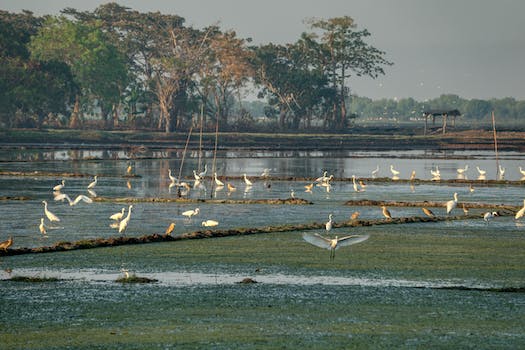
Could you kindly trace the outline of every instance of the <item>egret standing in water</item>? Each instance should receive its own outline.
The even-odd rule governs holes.
[[[328,232],[332,229],[333,225],[333,214],[329,214],[329,218],[328,222],[325,223],[325,230]]]
[[[525,213],[525,198],[523,201],[523,206],[515,215],[515,220],[517,220],[523,217]]]
[[[390,165],[390,170],[393,176],[397,176],[401,173],[395,169],[394,169],[393,165]]]
[[[205,227],[213,227],[218,225],[219,223],[218,221],[212,220],[204,220],[206,221],[202,221],[201,225]]]
[[[53,187],[53,191],[57,191],[57,192],[62,190],[64,188],[65,184],[65,180],[63,180],[60,182],[62,183]]]
[[[44,212],[47,218],[51,221],[59,222],[60,220],[57,216],[48,210],[47,205],[49,204],[45,200],[41,202],[44,204]]]
[[[124,216],[125,208],[123,207],[120,212],[114,214],[109,217],[111,220],[115,220],[117,221],[121,220]]]
[[[197,208],[193,210],[184,211],[182,214],[182,215],[188,217],[186,218],[190,219],[194,216],[198,214],[199,214],[200,210],[201,209]]]
[[[128,213],[126,217],[119,223],[119,233],[124,233],[130,220],[132,208],[133,208],[133,205],[130,205],[128,209]]]
[[[41,218],[39,228],[39,230],[42,235],[46,235],[47,234],[46,229],[44,223],[44,218]]]
[[[340,238],[336,237],[332,239],[324,237],[318,234],[309,234],[303,233],[303,239],[307,242],[318,247],[325,249],[330,249],[330,260],[335,260],[335,251],[341,247],[356,244],[364,241],[368,239],[370,235],[351,235],[344,237]]]
[[[379,167],[377,164],[375,171],[374,169],[371,173],[373,178],[375,178],[377,175],[379,171]]]
[[[458,196],[456,192],[454,194],[454,199],[447,202],[446,203],[446,211],[448,215],[457,205],[458,201]]]
[[[93,189],[97,184],[97,175],[95,175],[94,178],[94,180],[89,184],[87,188],[89,189]]]
[[[247,177],[246,173],[243,174],[244,181],[246,185],[247,186],[251,186],[253,185],[252,181],[250,181]]]
[[[217,174],[215,171],[214,176],[214,180],[217,187],[224,187],[224,183],[218,179]]]

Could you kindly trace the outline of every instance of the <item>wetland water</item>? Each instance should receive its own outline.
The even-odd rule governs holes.
[[[329,261],[329,252],[304,242],[299,231],[102,248],[55,253],[0,256],[0,349],[75,348],[325,348],[525,348],[525,292],[499,292],[495,290],[525,287],[525,222],[517,221],[511,216],[498,217],[487,224],[480,216],[487,209],[469,209],[480,214],[479,219],[333,229],[330,235],[367,234],[371,237],[362,243],[337,250],[335,260]],[[369,181],[365,191],[355,193],[351,182],[337,180],[353,176],[371,178],[371,172],[379,165],[378,177],[390,177],[390,164],[400,171],[400,179],[406,179],[414,169],[419,179],[431,179],[430,170],[439,167],[442,180],[457,178],[456,168],[469,167],[465,178],[475,180],[480,176],[475,166],[486,170],[486,180],[497,179],[495,160],[490,152],[427,153],[423,152],[372,152],[332,153],[310,152],[220,152],[217,161],[217,175],[237,188],[232,193],[225,188],[214,192],[209,179],[187,195],[194,199],[250,199],[289,198],[292,189],[297,197],[309,200],[313,205],[235,204],[136,202],[125,235],[134,236],[163,232],[171,222],[177,222],[172,236],[202,229],[202,220],[219,220],[219,229],[325,222],[331,212],[335,221],[347,221],[355,210],[365,219],[381,219],[381,208],[373,206],[354,207],[342,205],[349,200],[366,199],[392,201],[448,201],[456,191],[460,201],[522,206],[525,195],[523,184],[475,184],[473,193],[465,183],[425,182],[410,186],[407,182]],[[0,171],[75,173],[86,176],[66,177],[63,192],[73,198],[86,192],[93,175],[99,175],[94,192],[102,198],[177,198],[176,188],[169,186],[168,168],[177,176],[183,156],[176,152],[148,153],[132,157],[124,151],[109,152],[89,149],[75,152],[25,150],[1,153]],[[71,205],[53,199],[52,188],[63,179],[59,176],[39,176],[0,176],[1,197],[26,196],[24,200],[1,200],[0,241],[14,236],[13,248],[48,246],[58,242],[118,236],[108,217],[129,204],[110,201]],[[525,167],[524,155],[503,152],[498,160],[505,170],[505,180],[521,180],[520,166]],[[314,187],[310,194],[303,190],[308,181],[275,180],[271,178],[319,177],[325,169],[335,177],[329,192],[323,187]],[[124,269],[135,275],[157,279],[156,283],[144,285],[115,283]],[[48,200],[50,210],[62,219],[58,222],[46,222],[47,236],[41,235],[38,228],[43,212],[42,200]],[[197,154],[186,155],[182,176],[189,181],[198,165]],[[419,207],[390,207],[393,217],[422,216]],[[36,283],[8,281],[11,276],[57,277],[61,281]],[[225,176],[241,176],[245,172],[254,183],[249,189],[240,178],[228,180]],[[199,215],[187,220],[181,212],[199,207]],[[203,160],[211,176],[212,157],[206,152]],[[271,179],[264,181],[258,177],[268,167]],[[132,164],[134,177],[124,177],[128,164]],[[260,283],[237,284],[247,276]],[[445,208],[431,208],[436,215],[445,215]]]

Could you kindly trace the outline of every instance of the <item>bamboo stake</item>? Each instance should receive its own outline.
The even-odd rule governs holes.
[[[198,163],[198,171],[200,174],[201,170],[202,154],[202,148],[203,128],[203,113],[204,105],[202,102],[201,106],[200,123],[200,131],[199,144]]]
[[[217,116],[216,123],[215,138],[214,153],[212,166],[213,172],[211,182],[211,186],[210,197],[211,199],[213,195],[214,187],[215,183],[214,178],[216,171],[216,156],[217,152],[218,136],[219,119]]]
[[[495,115],[493,110],[492,112],[492,117],[493,131],[494,143],[496,158],[496,166],[497,170],[496,173],[499,177],[500,174],[499,163],[498,151],[497,138],[495,122]]]
[[[191,135],[193,127],[193,122],[192,120],[192,124],[190,127],[190,131],[189,129],[188,135],[183,153],[183,158],[182,156],[181,164],[179,170],[178,179],[179,183],[181,180],[181,176],[184,162],[186,153]]]

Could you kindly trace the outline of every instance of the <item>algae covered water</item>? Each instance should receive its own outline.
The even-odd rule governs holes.
[[[367,234],[371,237],[363,243],[339,249],[331,262],[328,252],[304,242],[299,231],[90,249],[65,252],[0,257],[0,348],[13,349],[72,348],[227,348],[524,348],[525,280],[525,225],[508,214],[486,223],[481,216],[485,209],[469,209],[480,214],[479,219],[333,229],[328,235]],[[293,205],[136,202],[125,235],[132,236],[163,232],[172,221],[176,223],[173,236],[202,229],[202,220],[217,220],[221,229],[324,222],[332,212],[335,221],[345,221],[357,210],[362,218],[382,219],[381,209],[373,206],[354,207],[343,204],[350,199],[421,201],[447,201],[457,192],[461,201],[521,206],[525,197],[522,185],[477,185],[472,193],[465,183],[420,183],[411,188],[408,183],[370,182],[363,192],[354,192],[351,182],[338,182],[337,177],[369,177],[378,164],[381,176],[388,176],[391,163],[406,179],[414,168],[422,180],[430,177],[430,170],[438,166],[444,179],[457,177],[456,169],[469,164],[468,178],[478,178],[476,166],[487,170],[487,179],[497,178],[490,154],[448,155],[381,154],[365,152],[354,157],[307,154],[283,155],[223,154],[217,161],[218,176],[236,186],[236,191],[214,190],[209,180],[186,195],[193,199],[233,199],[288,198],[291,194],[312,201],[312,205]],[[45,159],[29,162],[6,161],[0,164],[1,170],[25,171],[26,176],[0,176],[2,202],[1,207],[0,240],[14,236],[13,248],[49,246],[58,242],[118,236],[108,217],[130,203],[109,201],[73,205],[53,200],[52,187],[63,179],[59,176],[27,176],[31,171],[74,172],[85,176],[67,178],[63,191],[72,197],[86,193],[93,174],[100,175],[95,195],[106,198],[176,198],[179,194],[169,186],[168,168],[178,175],[181,158],[111,159],[90,156],[77,159]],[[311,193],[304,190],[307,181],[258,179],[266,167],[274,177],[318,177],[326,170],[335,177],[330,190],[316,185]],[[506,180],[520,180],[519,166],[525,164],[520,154],[501,154],[500,162],[506,169]],[[46,237],[37,229],[43,213],[43,199],[62,221],[49,224]],[[149,284],[123,284],[114,282],[126,273],[147,277],[157,281]],[[420,207],[391,207],[393,217],[422,216]],[[187,157],[181,175],[191,183],[192,169],[198,169],[197,157]],[[41,282],[14,282],[12,276],[43,277]],[[188,220],[182,212],[199,207],[201,212]],[[245,173],[255,181],[249,189],[240,177]],[[137,177],[123,177],[130,162]],[[438,215],[444,215],[445,208],[431,208]],[[25,200],[13,200],[13,196],[25,196]],[[257,283],[238,283],[248,278]]]

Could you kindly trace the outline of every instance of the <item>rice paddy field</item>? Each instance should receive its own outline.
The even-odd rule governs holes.
[[[236,230],[290,225],[290,231],[191,239],[46,253],[0,254],[0,349],[254,349],[449,348],[504,349],[525,349],[525,220],[516,220],[513,214],[523,206],[525,192],[519,166],[525,167],[524,155],[509,152],[500,154],[499,163],[506,171],[501,178],[492,154],[480,152],[429,153],[423,152],[363,152],[357,153],[287,152],[219,152],[215,167],[219,179],[236,187],[232,191],[212,184],[213,163],[211,154],[190,153],[183,159],[180,153],[149,154],[139,157],[120,152],[85,151],[39,151],[34,149],[0,154],[0,242],[12,235],[14,244],[9,249],[48,247],[58,243],[124,236],[163,235],[170,223],[175,222],[173,238],[201,230]],[[447,202],[456,192],[459,204],[449,215],[459,219],[408,223],[385,222],[380,206],[347,205],[347,201]],[[329,252],[303,240],[304,233],[327,236],[368,235],[367,241],[338,249],[332,261]],[[302,230],[291,229],[298,225],[326,222],[332,213],[334,224],[348,222],[356,210],[360,219],[374,224]],[[73,206],[55,198],[52,188],[65,179],[63,192],[74,198],[81,194],[93,199],[93,203],[80,202]],[[133,204],[127,229],[120,234],[108,217]],[[393,219],[424,216],[420,206],[388,207]],[[251,199],[284,199],[293,196],[311,202],[309,205],[248,203]],[[334,176],[330,186],[315,186],[308,192],[303,188],[325,172]],[[200,185],[195,186],[192,170],[201,171],[206,162],[209,171]],[[190,185],[191,189],[171,185],[168,170]],[[50,222],[44,215],[44,200],[60,222]],[[447,217],[445,206],[429,207],[437,217]],[[359,192],[354,191],[351,175],[366,182]],[[497,211],[501,214],[486,223],[482,216],[487,211]],[[126,275],[144,278],[148,283],[126,283]],[[181,213],[198,208],[200,213],[188,219]],[[217,220],[217,227],[202,227],[204,220]],[[440,180],[429,181],[437,166],[441,172]],[[457,168],[469,167],[458,183]],[[399,171],[399,181],[393,180],[390,165]],[[44,218],[46,234],[39,233],[40,218]],[[174,202],[149,199],[177,199],[180,195],[188,200]],[[95,188],[86,190],[96,174],[98,178]],[[469,218],[463,218],[462,204],[469,208]],[[242,178],[244,172],[253,184],[247,187]],[[417,181],[406,182],[415,169]],[[482,179],[476,167],[487,171]],[[265,168],[270,177],[260,177]],[[377,176],[370,175],[378,167]]]

